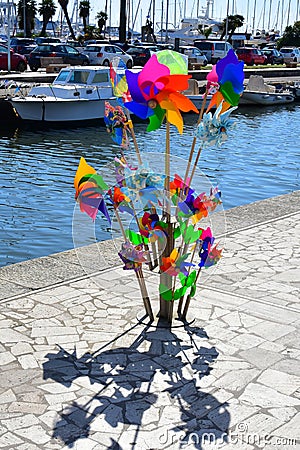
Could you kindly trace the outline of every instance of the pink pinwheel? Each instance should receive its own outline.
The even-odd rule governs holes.
[[[124,104],[131,112],[144,119],[149,118],[150,122],[146,131],[151,131],[159,128],[165,116],[170,123],[176,126],[181,134],[183,130],[183,120],[180,111],[186,112],[190,111],[199,112],[194,104],[180,92],[188,88],[188,80],[191,76],[184,74],[170,74],[170,68],[159,62],[155,53],[148,61],[140,73],[134,73],[128,70],[126,72],[127,83],[133,100]]]

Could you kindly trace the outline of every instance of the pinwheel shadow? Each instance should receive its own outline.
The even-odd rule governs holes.
[[[211,365],[219,355],[214,347],[207,347],[207,335],[202,328],[185,325],[185,331],[190,339],[182,341],[182,333],[179,338],[177,331],[166,328],[152,328],[146,326],[129,347],[116,347],[108,350],[100,349],[93,354],[87,353],[77,358],[76,351],[69,353],[60,346],[58,352],[45,355],[47,359],[43,364],[43,376],[45,380],[51,379],[69,388],[73,396],[78,398],[59,412],[59,418],[54,425],[52,437],[70,448],[75,446],[77,440],[86,438],[92,433],[97,434],[105,448],[118,450],[140,449],[143,441],[149,439],[144,427],[156,434],[156,448],[164,448],[176,443],[182,449],[192,441],[197,448],[202,449],[203,432],[207,431],[208,423],[213,426],[216,439],[226,434],[230,420],[229,414],[226,408],[227,404],[219,402],[215,397],[199,388],[202,378],[209,375],[212,369]],[[170,420],[169,425],[162,427],[159,423],[162,411],[167,411],[169,406],[173,412],[177,407],[174,419]],[[211,412],[222,425],[222,429],[216,430],[212,422],[206,418]],[[126,429],[126,444],[118,437]],[[198,345],[202,338],[206,340],[205,345]],[[115,345],[117,338],[107,345]],[[162,432],[156,432],[156,428]]]

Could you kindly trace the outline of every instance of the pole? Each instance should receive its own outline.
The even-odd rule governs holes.
[[[266,0],[264,0],[263,9],[263,16],[262,25],[263,25],[262,27],[265,33],[265,16],[266,4]]]
[[[296,21],[298,21],[299,9],[299,0],[297,0],[297,4],[296,15]]]
[[[229,8],[229,0],[227,0],[227,6],[226,19],[225,34],[225,42],[227,42],[228,36],[228,24]]]
[[[168,40],[168,17],[169,13],[168,15],[169,9],[169,0],[167,0],[166,5],[166,36],[165,41],[167,44]]]
[[[10,25],[11,7],[9,1],[9,0],[7,1],[8,13],[8,23],[7,34],[8,42],[7,40],[8,54],[8,72],[12,71],[11,70],[11,58],[10,41]]]
[[[288,9],[287,18],[287,22],[286,26],[288,26],[289,25],[290,11],[291,0],[289,0]]]
[[[269,14],[268,25],[268,31],[270,31],[271,14],[272,6],[272,0],[270,0]]]
[[[26,0],[23,0],[23,34],[25,38],[27,36],[26,23]]]
[[[256,34],[255,33],[255,25],[256,9],[256,5],[257,1],[255,0],[254,2],[253,17],[253,24],[252,35]]]
[[[282,4],[281,15],[281,36],[283,33],[283,28],[284,12],[284,0],[282,0]]]

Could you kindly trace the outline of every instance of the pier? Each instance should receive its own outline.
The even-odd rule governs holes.
[[[271,444],[277,448],[296,448],[300,438],[299,387],[300,382],[299,343],[300,314],[299,297],[300,284],[299,255],[300,235],[300,190],[289,194],[231,209],[225,212],[227,227],[224,257],[207,282],[200,283],[190,309],[192,324],[169,329],[152,327],[149,323],[136,320],[142,305],[137,282],[131,271],[123,271],[113,241],[105,241],[98,244],[0,268],[1,291],[0,296],[0,363],[1,367],[0,410],[1,421],[0,448],[40,450],[76,448],[96,449],[120,448],[125,450],[134,448],[179,449],[181,444],[190,442],[190,448],[209,448],[209,442],[226,443],[231,447],[253,450]],[[148,273],[151,294],[157,291],[156,283]]]

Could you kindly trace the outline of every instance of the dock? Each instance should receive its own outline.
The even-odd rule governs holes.
[[[211,275],[200,280],[196,296],[192,301],[187,324],[178,323],[172,328],[157,327],[139,319],[139,313],[143,308],[137,283],[132,271],[123,271],[114,243],[110,241],[0,268],[0,367],[0,448],[7,449],[53,450],[82,449],[158,450],[187,448],[204,450],[223,445],[227,448],[249,450],[260,448],[297,449],[300,442],[300,361],[300,268],[300,190],[292,193],[234,208],[225,212],[227,228],[224,256]],[[146,275],[154,308],[157,308],[157,281],[150,272]]]

